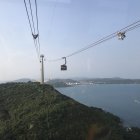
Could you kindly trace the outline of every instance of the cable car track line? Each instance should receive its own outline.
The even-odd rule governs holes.
[[[111,39],[117,36],[118,36],[119,31],[121,34],[121,32],[125,33],[133,30],[139,27],[140,27],[140,20],[139,20],[135,22],[117,31],[107,36],[102,38],[103,39],[100,39],[97,41],[87,46],[82,48],[82,49],[76,51],[70,54],[65,56],[67,58],[82,52],[87,50],[102,43]],[[54,62],[62,60],[62,57],[60,58],[49,60],[49,59],[46,61],[50,62]]]
[[[29,26],[30,24],[31,34],[33,33],[33,32],[30,19],[27,6],[26,1],[24,0],[24,6],[25,4],[26,13],[28,18]]]
[[[29,4],[30,14],[29,16],[29,13],[27,5],[26,0],[24,0],[24,4],[25,6],[26,12],[28,19],[31,32],[31,33],[33,37],[34,45],[36,50],[37,56],[39,60],[40,63],[40,48],[39,33],[38,22],[37,7],[37,1],[35,0],[36,15],[36,20],[37,24],[36,22],[37,28],[38,29],[35,29],[35,25],[33,13],[32,6],[32,4],[30,0],[28,0]],[[31,15],[31,20],[30,18]],[[37,35],[36,33],[37,30]]]

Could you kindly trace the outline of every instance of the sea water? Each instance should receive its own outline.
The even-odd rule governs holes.
[[[120,117],[124,124],[124,125],[129,126],[135,126],[140,127],[140,85],[138,84],[96,84],[92,85],[81,85],[72,87],[62,88],[57,88],[57,90],[61,92],[63,94],[68,96],[85,105],[90,106],[101,108]]]

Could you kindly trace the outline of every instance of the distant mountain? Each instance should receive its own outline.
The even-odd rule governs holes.
[[[21,78],[23,79],[18,79],[10,82],[19,83],[23,83],[34,82],[38,82],[36,80],[27,78]]]
[[[73,81],[73,79],[55,79],[47,81],[46,83],[51,85],[55,87],[65,87],[79,85],[88,84],[86,85],[91,84],[140,84],[140,79],[125,79],[117,77],[113,77],[115,78],[86,78],[82,79],[82,78],[80,79],[79,77],[76,81],[76,77]]]
[[[73,82],[77,82],[77,80],[69,79],[53,79],[48,81],[49,82],[65,82],[66,83],[71,82],[75,83]]]
[[[100,84],[140,84],[140,79],[125,79],[116,77],[114,78],[95,78],[87,79],[79,80],[80,83],[85,83]]]

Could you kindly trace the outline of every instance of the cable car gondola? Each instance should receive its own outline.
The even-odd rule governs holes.
[[[67,66],[64,64],[62,65],[61,66],[61,70],[64,71],[62,70],[67,70]]]
[[[66,57],[61,58],[64,59],[65,59],[65,64],[61,65],[61,71],[66,71],[67,69],[66,61]]]
[[[119,40],[124,40],[125,36],[126,38],[125,32],[119,32],[117,33],[118,37]]]

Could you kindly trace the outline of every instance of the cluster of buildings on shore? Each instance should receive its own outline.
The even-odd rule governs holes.
[[[81,85],[81,83],[79,82],[67,82],[66,85],[70,86]]]

